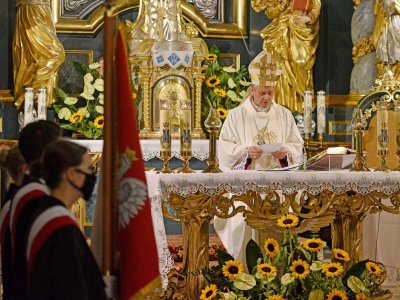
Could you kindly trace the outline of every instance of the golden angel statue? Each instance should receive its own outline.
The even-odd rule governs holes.
[[[50,0],[16,0],[17,13],[13,43],[14,86],[14,104],[18,110],[24,101],[25,87],[32,87],[36,92],[38,88],[47,88],[47,106],[51,105],[53,101],[53,92],[56,82],[56,75],[59,68],[65,59],[65,52],[63,46],[57,37],[54,23],[52,17],[52,13],[50,5]]]
[[[293,112],[303,112],[303,99],[304,91],[309,90],[313,91],[313,77],[312,70],[315,60],[315,53],[318,45],[319,17],[321,6],[320,0],[308,0],[308,6],[304,6],[304,10],[298,10],[296,0],[251,0],[252,7],[257,13],[265,9],[265,15],[273,21],[261,31],[261,36],[264,40],[263,46],[264,50],[275,54],[284,70],[275,89],[275,101],[291,110]]]
[[[377,64],[378,68],[378,78],[382,76],[384,72],[383,64],[387,64],[394,74],[397,79],[400,74],[400,69],[399,65],[400,59],[400,0],[376,0],[374,9],[374,13],[376,16],[376,22],[372,38],[373,44],[376,49],[377,58],[381,61]]]

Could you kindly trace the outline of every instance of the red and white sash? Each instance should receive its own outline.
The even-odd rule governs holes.
[[[37,182],[33,182],[24,186],[20,189],[18,191],[15,195],[12,201],[11,211],[10,218],[10,227],[12,239],[12,246],[13,250],[12,253],[14,253],[15,242],[16,230],[16,226],[19,215],[23,207],[31,200],[38,197],[45,195],[49,195],[50,191],[48,187],[43,184]]]
[[[36,219],[32,225],[29,232],[27,247],[27,251],[26,255],[28,263],[28,278],[29,278],[32,265],[38,252],[44,243],[51,234],[60,228],[66,226],[75,226],[79,229],[76,219],[74,216],[67,208],[60,205],[58,205],[49,208],[41,213]]]

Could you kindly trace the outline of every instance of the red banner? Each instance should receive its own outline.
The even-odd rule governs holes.
[[[148,197],[146,180],[134,108],[130,77],[131,73],[129,67],[123,29],[119,25],[117,36],[116,63],[116,85],[118,109],[118,138],[119,160],[119,221],[117,226],[118,242],[117,249],[120,254],[119,260],[120,278],[120,291],[121,299],[142,299],[156,289],[161,292],[161,284],[158,263],[158,257],[152,221],[150,201]]]

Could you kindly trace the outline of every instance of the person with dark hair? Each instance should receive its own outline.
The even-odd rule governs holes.
[[[0,167],[6,170],[7,172],[9,184],[7,193],[0,203],[2,208],[6,202],[11,199],[13,195],[18,188],[22,183],[26,167],[26,163],[18,147],[18,143],[14,143],[11,147],[7,146],[0,147]]]
[[[63,299],[91,299],[96,300],[107,299],[104,282],[97,264],[71,210],[72,206],[81,197],[88,201],[92,193],[96,180],[90,156],[86,148],[76,143],[65,140],[60,140],[50,144],[45,150],[42,159],[43,178],[50,189],[51,193],[40,198],[40,205],[32,222],[27,236],[28,282],[28,299],[52,300]]]
[[[39,164],[41,155],[45,147],[50,143],[60,138],[61,134],[61,130],[59,126],[53,122],[43,120],[39,120],[28,124],[22,129],[19,136],[18,145],[19,149],[27,164],[25,173],[20,187],[12,197],[11,201],[7,201],[2,209],[0,216],[0,235],[1,255],[3,270],[2,274],[3,280],[3,299],[23,300],[27,300],[27,282],[26,243],[25,238],[28,227],[39,204],[38,197],[49,193],[50,191],[39,179],[40,169]]]

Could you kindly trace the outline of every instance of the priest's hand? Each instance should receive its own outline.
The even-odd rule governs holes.
[[[283,147],[281,147],[280,150],[276,151],[271,153],[273,157],[277,158],[278,159],[282,159],[286,157],[287,156],[287,152],[285,148]]]
[[[256,146],[253,146],[249,147],[248,153],[250,158],[254,160],[260,158],[263,152],[263,151],[260,147]]]

